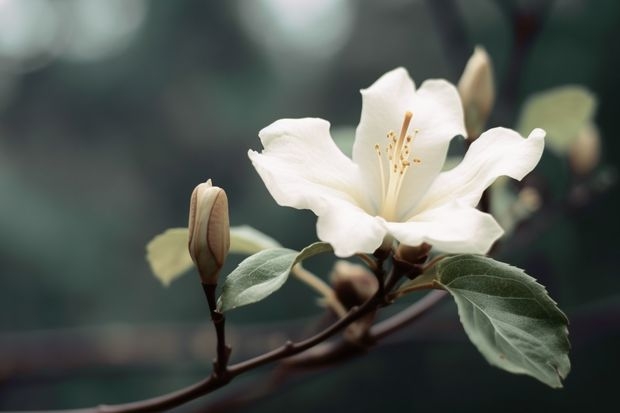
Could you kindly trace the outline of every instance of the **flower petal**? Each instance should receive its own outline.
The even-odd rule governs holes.
[[[330,203],[319,216],[317,223],[317,234],[320,239],[331,244],[334,249],[335,255],[339,257],[348,257],[358,253],[371,253],[380,247],[387,232],[383,219],[372,216],[351,203],[334,201]]]
[[[267,188],[278,204],[301,209],[309,209],[318,215],[325,207],[325,203],[335,200],[339,200],[359,205],[364,204],[366,198],[360,190],[359,168],[337,148],[329,133],[329,122],[315,118],[306,118],[302,119],[280,119],[260,131],[259,136],[265,149],[260,153],[250,150],[248,154],[254,166],[263,180]]]
[[[413,130],[419,130],[411,144],[412,158],[417,158],[421,162],[413,164],[404,176],[404,180],[398,202],[399,208],[396,215],[400,221],[408,218],[407,213],[424,195],[432,183],[441,171],[444,164],[451,139],[458,135],[466,136],[462,104],[458,92],[455,86],[444,80],[432,79],[424,82],[417,92],[412,110],[413,116],[410,133],[413,137]]]
[[[426,80],[416,93],[413,81],[405,69],[399,68],[385,74],[370,87],[361,91],[363,100],[362,113],[353,149],[353,160],[360,166],[374,203],[375,213],[379,212],[383,198],[379,169],[380,165],[375,147],[378,143],[384,155],[383,163],[384,175],[389,176],[389,164],[385,155],[387,143],[386,134],[391,131],[399,135],[407,111],[414,114],[408,132],[413,136],[415,130],[419,130],[411,145],[412,157],[421,159],[405,176],[398,203],[397,218],[402,218],[402,212],[410,210],[421,197],[440,171],[444,161],[450,140],[456,135],[465,134],[465,129],[460,98],[455,87],[444,80]]]
[[[451,253],[468,253],[485,254],[499,237],[503,234],[503,230],[491,215],[459,203],[455,202],[434,209],[425,211],[413,217],[410,221],[402,223],[388,222],[386,224],[390,233],[403,244],[414,246],[426,242],[441,251]]]
[[[415,86],[407,71],[403,68],[397,68],[383,75],[367,89],[361,90],[362,98],[362,109],[360,121],[356,131],[355,141],[353,147],[353,161],[360,166],[366,182],[367,189],[375,203],[374,207],[378,210],[381,197],[381,187],[379,165],[375,145],[379,144],[383,147],[387,141],[386,136],[390,130],[399,131],[406,111],[411,110],[415,94]]]
[[[510,129],[502,128],[494,128],[485,132],[472,143],[462,162],[456,167],[439,175],[412,214],[455,200],[472,207],[477,205],[484,190],[500,176],[505,175],[520,180],[536,166],[542,156],[545,132],[541,129],[536,129],[532,131],[527,139],[522,138],[518,133]]]

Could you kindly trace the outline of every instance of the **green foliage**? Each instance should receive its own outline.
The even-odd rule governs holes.
[[[520,269],[491,259],[487,257],[474,255],[459,255],[446,258],[437,263],[434,269],[435,284],[450,292],[456,301],[461,321],[470,339],[491,364],[513,373],[529,375],[554,388],[562,387],[562,380],[569,374],[570,366],[568,352],[570,347],[567,328],[568,320],[542,286]]]
[[[285,248],[271,248],[259,252],[242,261],[236,269],[228,275],[224,283],[221,296],[218,304],[220,311],[225,311],[242,306],[254,303],[264,299],[279,289],[286,281],[293,267],[304,260],[318,254],[331,251],[331,246],[326,243],[317,242],[305,248],[300,252]]]
[[[170,228],[156,236],[147,244],[146,249],[147,253],[146,257],[148,262],[155,277],[161,281],[164,286],[169,286],[169,284],[193,267],[193,263],[188,251],[188,240],[189,236],[187,228]]]
[[[189,234],[187,228],[170,228],[154,237],[146,246],[147,254],[147,260],[155,277],[159,279],[165,287],[172,282],[191,269],[194,265],[188,250],[188,242]],[[253,254],[265,249],[279,247],[279,243],[267,235],[247,225],[230,227],[230,254]]]
[[[526,137],[534,128],[543,128],[547,133],[546,146],[559,155],[566,154],[571,144],[577,137],[580,131],[592,122],[597,103],[594,95],[584,87],[578,86],[563,86],[532,95],[523,106],[518,123],[517,130]]]
[[[233,227],[230,228],[230,253],[245,254],[252,254],[268,248],[273,248],[280,247],[280,245],[276,240],[246,224],[241,226]]]

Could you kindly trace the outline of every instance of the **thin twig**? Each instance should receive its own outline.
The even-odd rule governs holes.
[[[330,338],[367,313],[376,309],[383,299],[379,294],[376,294],[360,306],[352,308],[345,317],[341,318],[321,332],[303,341],[295,343],[289,342],[274,350],[231,366],[219,374],[215,371],[207,378],[195,384],[172,393],[133,403],[116,405],[101,405],[97,407],[75,410],[61,410],[65,413],[119,413],[140,412],[161,411],[175,407],[205,395],[227,384],[238,375],[261,366],[302,352]]]
[[[202,407],[199,411],[204,411],[212,413],[221,412],[228,412],[234,409],[239,409],[253,402],[268,396],[279,385],[293,376],[306,371],[333,366],[362,355],[366,353],[368,348],[342,338],[326,342],[296,356],[285,359],[273,372],[268,381],[261,377],[260,381],[247,383],[243,391]],[[369,332],[369,339],[365,342],[373,345],[408,326],[414,321],[426,314],[446,295],[446,291],[433,291],[402,311],[373,326]]]
[[[216,348],[217,358],[214,364],[214,373],[220,376],[226,374],[227,366],[231,351],[230,347],[226,345],[225,330],[225,317],[217,308],[216,290],[217,286],[216,284],[208,284],[202,283],[203,289],[210,309],[211,319],[216,331],[216,337],[217,341]]]
[[[303,282],[323,296],[325,303],[340,317],[344,317],[347,313],[346,309],[338,299],[334,291],[330,286],[317,276],[303,267],[299,262],[293,267],[292,272],[295,277]]]
[[[429,293],[406,309],[371,327],[369,334],[372,339],[376,340],[380,340],[405,327],[423,315],[441,300],[447,293],[443,290],[437,290],[429,292]]]

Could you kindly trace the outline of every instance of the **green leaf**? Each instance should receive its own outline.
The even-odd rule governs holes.
[[[293,265],[301,262],[311,257],[316,255],[333,251],[332,247],[329,243],[323,242],[316,242],[304,248],[297,256]]]
[[[146,258],[154,275],[166,286],[192,268],[193,264],[188,248],[189,233],[187,228],[170,228],[154,237],[146,246],[147,254]],[[249,255],[268,248],[280,247],[279,243],[265,234],[247,225],[230,227],[230,248],[229,253],[235,253]]]
[[[451,293],[456,302],[461,322],[470,339],[487,360],[493,365],[513,373],[529,375],[554,388],[562,387],[562,381],[570,371],[570,363],[568,353],[570,347],[567,328],[568,320],[542,286],[520,269],[491,259],[487,257],[474,255],[460,255],[446,258],[436,264],[436,284]]]
[[[188,238],[189,236],[187,228],[170,228],[153,238],[146,246],[147,254],[146,258],[154,275],[166,286],[167,286],[174,280],[193,267],[193,263],[188,251]]]
[[[277,241],[265,234],[247,225],[232,227],[230,229],[230,253],[248,254],[247,255],[253,254],[265,249],[281,247],[281,246]]]
[[[314,243],[300,252],[285,248],[271,248],[259,252],[242,261],[234,271],[228,275],[224,283],[218,305],[221,312],[260,301],[277,291],[286,281],[294,265],[317,254],[332,251],[332,247],[326,243]]]
[[[572,85],[556,88],[533,95],[527,100],[522,109],[518,123],[517,130],[526,137],[534,128],[541,128],[547,131],[546,146],[559,155],[565,154],[582,129],[591,123],[596,109],[596,98],[589,90],[580,86]]]

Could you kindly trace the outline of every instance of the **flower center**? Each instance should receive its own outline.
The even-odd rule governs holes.
[[[419,131],[414,129],[413,137],[407,133],[413,116],[411,111],[405,112],[403,123],[398,138],[394,131],[390,130],[387,134],[388,142],[382,152],[380,144],[375,144],[375,150],[378,157],[381,182],[381,187],[382,199],[379,211],[379,215],[388,220],[396,220],[396,208],[400,190],[402,186],[405,176],[412,164],[420,164],[421,160],[415,157],[410,159],[412,143]],[[387,175],[384,166],[384,152],[386,157],[387,167]]]

